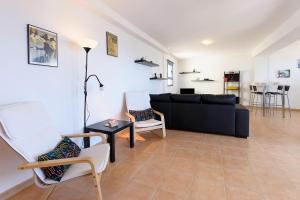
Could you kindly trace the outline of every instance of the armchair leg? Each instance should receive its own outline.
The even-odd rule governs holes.
[[[166,130],[164,125],[161,129],[161,132],[160,131],[160,129],[156,129],[154,132],[154,134],[158,135],[159,137],[164,138],[166,137]],[[158,130],[159,132],[155,131]]]
[[[41,198],[39,199],[42,200],[47,200],[48,198],[51,194],[55,188],[57,186],[54,185],[52,186],[51,186],[48,188],[47,189],[43,194]]]
[[[165,125],[163,125],[162,132],[162,138],[165,138],[166,136],[166,132]]]
[[[102,174],[100,173],[98,174],[93,174],[94,182],[95,180],[95,185],[97,192],[97,200],[102,200],[102,194],[100,185],[101,177]]]

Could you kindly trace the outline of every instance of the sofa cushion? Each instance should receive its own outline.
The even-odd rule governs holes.
[[[42,155],[38,156],[38,161],[56,160],[59,159],[77,157],[79,156],[81,150],[76,143],[72,142],[70,138],[66,137],[53,149],[53,150],[49,152]],[[61,165],[59,166],[55,166],[43,168],[41,168],[44,173],[46,178],[59,182],[62,178],[64,174],[68,169],[71,165]]]
[[[180,103],[172,103],[172,129],[179,130],[184,130],[197,132],[214,133],[235,136],[235,106],[231,105],[210,104]]]
[[[169,102],[170,100],[171,93],[166,93],[162,94],[150,94],[150,99],[151,101],[162,102]]]
[[[181,103],[201,103],[201,96],[197,94],[172,94],[171,96],[171,100],[174,102]]]
[[[236,96],[234,95],[216,95],[204,94],[206,95],[201,95],[201,99],[202,103],[207,104],[218,104],[231,105],[235,105],[236,103]]]

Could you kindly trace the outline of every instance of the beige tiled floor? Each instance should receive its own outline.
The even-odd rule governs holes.
[[[281,119],[280,115],[264,118],[259,114],[251,113],[251,135],[247,140],[231,137],[180,131],[168,130],[168,137],[163,140],[152,133],[145,135],[146,141],[137,143],[135,149],[129,149],[127,139],[118,138],[117,143],[116,163],[110,165],[103,175],[102,186],[104,200],[116,199],[121,200],[151,200],[207,200],[211,199],[222,200],[291,200],[300,199],[300,112],[294,112],[292,118]],[[90,177],[83,177],[56,188],[50,199],[64,200],[69,199],[76,200],[95,199],[95,194]],[[41,196],[42,190],[32,186],[10,199],[33,200]]]

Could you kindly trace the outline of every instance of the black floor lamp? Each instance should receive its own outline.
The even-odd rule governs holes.
[[[97,46],[97,42],[93,40],[89,39],[85,39],[80,42],[80,46],[85,50],[86,54],[86,60],[85,71],[84,90],[84,133],[88,132],[87,131],[86,125],[87,119],[86,115],[87,107],[87,86],[88,80],[92,77],[96,78],[96,79],[99,84],[99,86],[100,88],[104,86],[100,81],[97,75],[93,74],[92,74],[88,76],[87,72],[88,68],[88,55],[89,51]],[[90,146],[90,139],[89,137],[85,137],[84,140],[84,147],[87,148]]]

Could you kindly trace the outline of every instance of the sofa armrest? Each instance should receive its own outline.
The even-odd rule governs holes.
[[[235,119],[235,135],[236,137],[247,138],[249,135],[249,122],[250,118],[249,114],[249,110],[243,106],[238,104],[236,104]]]

